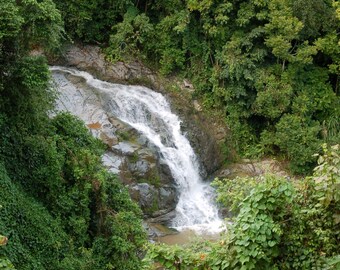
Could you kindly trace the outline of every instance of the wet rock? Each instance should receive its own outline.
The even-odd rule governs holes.
[[[178,193],[175,187],[165,186],[164,186],[159,189],[159,208],[162,209],[169,210],[169,209],[173,210],[177,204],[178,200]]]
[[[108,111],[103,102],[97,95],[92,88],[87,86],[84,79],[64,73],[59,72],[55,72],[54,76],[60,83],[61,87],[59,87],[60,93],[57,103],[56,111],[68,111],[82,119],[90,130],[93,136],[101,139],[104,143],[108,145],[108,149],[102,157],[102,161],[109,171],[119,176],[122,183],[131,186],[130,191],[134,198],[141,206],[147,216],[154,216],[161,215],[174,209],[177,203],[176,189],[171,187],[175,185],[173,178],[167,166],[161,163],[157,147],[153,146],[145,137],[140,135],[136,130],[127,124],[109,115]]]
[[[148,175],[151,169],[152,170],[155,166],[155,164],[151,164],[151,163],[145,160],[138,160],[137,162],[129,164],[129,169],[132,173],[132,174],[137,176],[138,177],[142,178]]]
[[[114,154],[111,152],[107,151],[102,157],[102,159],[103,165],[107,167],[109,171],[115,174],[118,174],[120,171],[120,167],[123,161],[123,158]]]
[[[167,184],[176,184],[174,180],[169,166],[162,160],[160,160],[159,165],[159,169],[161,178],[160,179],[162,183]]]
[[[124,123],[118,119],[111,117],[109,117],[108,121],[109,119],[109,121],[112,125],[112,127],[116,130],[114,131],[121,130],[125,130],[127,125],[127,124]]]
[[[150,239],[156,239],[156,238],[165,236],[170,235],[178,234],[179,232],[176,230],[168,227],[161,224],[145,222],[143,222],[143,226],[147,232],[149,240]]]
[[[102,141],[110,147],[112,147],[117,144],[118,144],[119,140],[118,139],[115,135],[111,136],[110,137],[107,133],[103,132],[102,132],[99,137]]]
[[[138,138],[138,143],[146,147],[148,147],[149,143],[149,141],[146,136],[145,136],[141,134]]]
[[[131,173],[134,178],[139,182],[141,181],[149,183],[159,187],[160,183],[160,173],[158,167],[157,168],[158,161],[151,151],[145,148],[141,148],[126,160],[127,168]]]
[[[142,148],[138,150],[138,157],[144,159],[151,161],[149,162],[154,162],[156,161],[154,153],[149,149],[147,148]]]
[[[232,173],[230,169],[224,169],[220,171],[219,170],[218,177],[220,178],[224,178],[228,177]]]
[[[139,148],[139,146],[138,145],[127,142],[123,141],[125,142],[120,142],[120,143],[112,147],[112,150],[117,153],[121,155],[128,156],[130,156],[134,154]]]
[[[176,189],[169,187],[163,187],[159,189],[147,183],[139,183],[129,188],[131,196],[134,200],[138,202],[146,217],[157,217],[162,216],[174,210],[177,203],[178,202]],[[163,217],[164,221],[166,219]]]
[[[168,212],[164,212],[163,214],[153,218],[148,219],[148,221],[152,223],[156,223],[165,225],[169,224],[170,221],[175,218],[176,214],[176,211],[175,210]]]
[[[150,209],[150,208],[154,207],[155,202],[157,205],[157,193],[156,189],[152,186],[146,183],[140,183],[130,187],[131,193],[132,198],[139,202],[140,207],[144,210]]]

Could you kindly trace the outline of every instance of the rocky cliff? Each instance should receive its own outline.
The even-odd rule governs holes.
[[[69,80],[76,87],[69,93],[61,92],[57,107],[61,110],[67,110],[83,119],[93,134],[107,144],[108,150],[103,157],[104,164],[113,172],[119,175],[121,181],[127,185],[131,195],[140,205],[146,217],[163,222],[170,218],[178,200],[176,185],[166,164],[162,163],[154,146],[131,127],[106,113],[102,106],[101,101],[91,89],[85,87],[80,78],[66,76],[65,81]],[[224,158],[220,145],[225,140],[227,133],[226,128],[204,115],[200,106],[197,101],[191,98],[192,86],[187,81],[179,82],[171,82],[162,78],[138,62],[125,63],[119,62],[113,64],[106,61],[104,56],[98,47],[90,46],[70,46],[65,49],[62,57],[53,63],[72,67],[89,72],[101,80],[126,84],[138,84],[146,86],[167,96],[171,103],[173,109],[183,121],[182,128],[186,133],[201,161],[203,171],[208,176],[221,166]],[[170,91],[166,88],[172,83],[176,86],[177,91]]]

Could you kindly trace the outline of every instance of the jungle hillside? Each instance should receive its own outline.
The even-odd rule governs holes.
[[[0,0],[0,269],[41,270],[115,269],[119,270],[184,269],[228,270],[275,269],[339,269],[340,263],[340,26],[340,3],[335,0],[170,0],[166,1],[130,0]],[[188,78],[194,87],[193,97],[203,103],[203,110],[217,110],[221,119],[230,130],[231,136],[224,147],[235,153],[234,159],[243,158],[258,159],[270,156],[286,162],[292,177],[288,179],[271,175],[257,178],[216,179],[213,184],[216,189],[218,204],[232,211],[232,217],[227,224],[228,230],[215,242],[198,242],[184,247],[149,244],[142,223],[142,213],[116,175],[108,172],[100,162],[106,146],[100,141],[92,137],[82,121],[65,112],[51,118],[57,93],[52,85],[48,62],[62,53],[63,47],[67,43],[90,44],[99,46],[110,62],[138,60],[166,78]],[[35,50],[44,51],[43,55],[34,54]]]

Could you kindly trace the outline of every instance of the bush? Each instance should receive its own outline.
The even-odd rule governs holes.
[[[315,164],[316,160],[313,154],[319,152],[321,141],[319,138],[321,127],[318,122],[302,118],[296,115],[285,114],[280,120],[276,126],[276,131],[274,135],[274,144],[278,146],[280,150],[287,153],[287,157],[291,160],[290,166],[292,171],[295,173],[308,173]]]
[[[8,244],[0,249],[0,254],[5,256],[10,259],[13,264],[19,269],[59,269],[59,262],[69,250],[69,239],[63,230],[61,224],[51,216],[47,209],[37,202],[29,195],[25,193],[22,189],[14,184],[8,176],[2,163],[0,166],[0,191],[1,203],[3,207],[0,211],[0,230],[2,234],[8,236],[9,240]]]
[[[6,171],[5,166],[1,165],[0,177],[1,185],[0,195],[4,209],[0,211],[0,232],[10,236],[10,244],[5,247],[3,252],[13,263],[19,269],[103,269],[107,267],[122,269],[137,269],[141,263],[139,255],[145,240],[145,233],[141,223],[141,211],[136,204],[132,202],[126,189],[118,181],[115,176],[106,172],[101,163],[100,155],[103,151],[103,144],[98,140],[92,137],[81,121],[68,114],[60,114],[46,124],[51,128],[47,135],[37,134],[25,135],[21,140],[21,144],[14,149],[20,149],[23,153],[10,159],[21,166],[20,175],[13,171],[10,179]],[[9,149],[11,145],[9,141],[4,140],[5,146]],[[4,139],[6,134],[0,134]]]
[[[151,245],[146,260],[151,265],[155,262],[159,262],[167,269],[226,269],[230,270],[271,269],[338,269],[340,265],[338,245],[340,240],[340,233],[338,229],[340,222],[340,179],[339,175],[340,165],[340,149],[337,145],[332,147],[323,146],[324,153],[318,157],[319,165],[315,168],[313,176],[293,182],[281,177],[267,175],[259,179],[246,178],[242,179],[238,178],[234,180],[240,182],[235,185],[229,179],[217,181],[220,202],[226,206],[239,211],[226,232],[219,242],[204,242],[184,248],[175,246]]]

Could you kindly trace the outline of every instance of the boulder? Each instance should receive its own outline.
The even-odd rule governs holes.
[[[110,151],[106,151],[102,158],[103,165],[108,168],[109,171],[115,174],[119,174],[121,165],[123,162],[123,158],[117,155],[116,155]]]
[[[167,187],[157,188],[147,183],[140,183],[129,187],[130,193],[132,198],[139,203],[139,205],[143,211],[145,217],[152,217],[154,218],[162,216],[163,218],[163,222],[167,222],[170,220],[163,217],[164,216],[175,209],[178,199],[177,192],[175,188],[171,187]]]
[[[120,155],[127,156],[131,156],[135,153],[136,153],[140,146],[136,144],[135,144],[125,141],[121,142],[117,143],[119,144],[113,146],[112,148],[113,152],[114,152]]]
[[[171,224],[170,223],[170,221],[174,219],[176,215],[176,211],[174,210],[173,210],[169,212],[162,212],[161,215],[154,217],[148,219],[148,222],[153,223],[167,225]]]
[[[143,221],[143,226],[145,229],[148,235],[148,238],[151,239],[156,239],[160,237],[164,237],[164,236],[177,234],[180,233],[176,230],[175,229],[169,228],[161,224],[153,223],[152,223],[145,221],[144,223]]]

